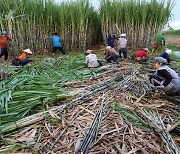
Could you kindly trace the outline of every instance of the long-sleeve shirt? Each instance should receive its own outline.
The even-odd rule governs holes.
[[[53,47],[62,47],[62,40],[60,36],[54,35],[55,36],[50,36],[49,38],[52,42],[53,43]]]
[[[158,70],[157,73],[157,75],[161,77],[165,80],[163,84],[165,87],[169,84],[172,80],[173,79],[171,75],[166,69],[161,69],[163,70]]]
[[[146,51],[142,50],[138,51],[135,55],[135,59],[139,58],[148,57],[148,55]]]
[[[19,60],[21,61],[25,59],[26,57],[27,59],[27,53],[23,52],[21,56],[19,56]]]
[[[158,44],[162,44],[162,42],[165,46],[165,39],[164,35],[160,34],[158,36],[157,34],[156,43]]]
[[[115,39],[118,39],[114,36],[110,35],[107,40],[108,47],[109,46],[111,46],[113,49],[114,45]]]
[[[106,58],[115,54],[115,55],[119,55],[118,54],[115,49],[111,48],[113,49],[106,49],[105,55],[105,59]]]
[[[127,47],[127,39],[123,38],[119,38],[117,44],[118,49],[125,48]]]
[[[8,42],[10,39],[11,41],[11,38],[7,36],[3,35],[1,35],[0,38],[0,48],[7,48]]]
[[[170,62],[170,57],[168,53],[166,52],[164,52],[160,54],[160,57],[162,57],[166,59],[169,64]]]
[[[86,56],[86,60],[85,63],[87,64],[89,68],[98,67],[99,65],[99,63],[96,55],[94,54],[90,54]]]

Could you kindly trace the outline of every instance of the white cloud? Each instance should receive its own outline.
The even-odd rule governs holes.
[[[170,27],[172,27],[174,29],[180,29],[180,21],[175,21],[170,23],[169,22]]]

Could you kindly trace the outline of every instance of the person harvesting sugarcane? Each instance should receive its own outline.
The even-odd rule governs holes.
[[[22,65],[23,66],[24,66],[30,62],[28,55],[32,55],[32,51],[29,49],[26,49],[22,51],[24,52],[17,58],[15,58],[12,60],[12,64],[16,66]]]
[[[87,64],[88,68],[96,68],[100,66],[102,66],[101,62],[99,61],[96,55],[97,54],[94,54],[92,50],[88,50],[84,53],[86,54],[86,58],[85,63]]]
[[[158,34],[156,38],[156,43],[154,45],[153,51],[158,49],[159,48],[161,49],[159,50],[163,50],[163,49],[165,45],[165,40],[166,42],[165,37],[163,33],[162,34]]]
[[[156,88],[161,90],[165,92],[166,94],[171,95],[180,95],[180,78],[178,74],[172,69],[165,64],[167,64],[167,60],[162,57],[155,57],[155,60],[154,65],[156,69],[157,69],[155,74],[150,76],[149,80]]]
[[[12,40],[11,36],[8,36],[8,35],[7,31],[2,31],[2,35],[0,37],[0,59],[3,55],[4,56],[4,60],[7,61],[8,59],[8,52],[7,45],[8,47],[8,42]]]
[[[115,46],[115,40],[117,39],[115,35],[116,34],[110,34],[107,39],[107,46],[111,46],[109,47],[114,48]]]
[[[171,59],[170,58],[171,53],[172,55],[172,50],[168,49],[166,49],[166,50],[158,56],[165,58],[167,61],[169,65]]]
[[[137,61],[147,61],[148,59],[148,52],[149,52],[148,48],[142,48],[140,51],[136,52],[135,56],[134,54],[134,59]]]
[[[118,63],[118,59],[120,58],[119,54],[117,53],[115,49],[110,46],[107,46],[105,52],[105,60],[109,63],[113,62],[111,61]]]
[[[127,43],[126,34],[121,34],[119,40],[118,38],[117,46],[119,51],[119,55],[121,59],[122,57],[122,52],[125,59],[126,57],[127,59]]]
[[[62,39],[58,34],[57,32],[53,32],[52,34],[53,35],[48,37],[48,35],[44,35],[44,37],[50,39],[52,41],[53,45],[52,53],[55,53],[57,51],[55,50],[60,50],[63,55],[65,55],[66,54],[63,49],[62,43]]]

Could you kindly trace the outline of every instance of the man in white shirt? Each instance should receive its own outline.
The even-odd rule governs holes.
[[[119,52],[120,57],[121,59],[121,55],[123,52],[124,58],[127,58],[127,43],[126,34],[121,34],[121,36],[118,40],[117,45]]]
[[[89,68],[95,68],[100,66],[100,64],[96,55],[96,54],[93,53],[92,50],[88,50],[85,52],[87,56],[86,57],[86,61],[85,62]]]

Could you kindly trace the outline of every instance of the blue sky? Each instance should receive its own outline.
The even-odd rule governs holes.
[[[175,5],[172,11],[172,18],[169,23],[170,26],[175,29],[180,29],[180,0],[174,0]],[[98,8],[99,2],[99,0],[90,0],[91,3],[92,1],[93,6],[96,8]],[[56,2],[61,2],[64,0],[53,0]],[[151,0],[146,0],[149,1]]]

